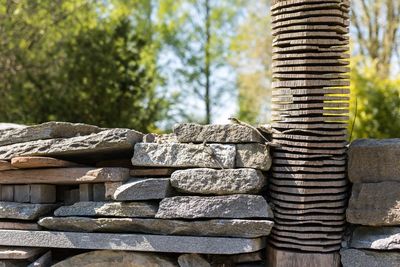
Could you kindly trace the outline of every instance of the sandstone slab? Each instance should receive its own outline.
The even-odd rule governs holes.
[[[261,144],[238,144],[236,147],[237,152],[236,159],[236,168],[250,168],[259,169],[265,171],[270,169],[272,162],[269,149],[269,146]]]
[[[215,144],[205,145],[169,143],[164,144],[146,143],[139,143],[135,145],[134,151],[134,155],[132,159],[132,164],[135,166],[158,167],[193,167],[216,168],[234,168],[235,164],[236,149],[234,145],[223,145]]]
[[[0,245],[20,246],[41,247],[62,248],[85,249],[118,250],[152,252],[183,253],[216,254],[234,254],[255,252],[265,247],[265,240],[261,238],[252,239],[234,238],[180,236],[121,234],[95,233],[85,233],[38,231],[4,230],[0,230]]]
[[[365,250],[351,249],[342,249],[340,252],[341,260],[343,267],[398,267],[400,263],[400,253],[396,252],[385,252]]]
[[[400,139],[385,139],[381,140],[369,139],[360,139],[351,143],[348,153],[349,157],[348,166],[348,175],[350,180],[354,183],[366,183],[370,182],[372,183],[386,181],[400,181]]]
[[[0,218],[3,219],[31,220],[34,220],[41,216],[45,215],[54,210],[58,206],[51,204],[33,204],[27,203],[5,202],[0,202]]]
[[[132,201],[143,200],[162,199],[167,197],[171,194],[171,189],[170,182],[168,178],[145,178],[141,179],[133,179],[117,188],[112,197],[114,200],[121,201]]]
[[[352,194],[349,202],[349,206],[346,213],[347,215],[347,221],[353,224],[357,224],[373,226],[389,226],[400,225],[400,182],[383,182],[379,183],[370,183],[354,184],[352,190]]]
[[[269,234],[274,224],[271,220],[255,220],[233,219],[207,220],[194,221],[174,220],[157,219],[147,218],[99,218],[77,217],[46,217],[39,220],[39,224],[45,228],[58,231],[87,232],[117,232],[132,233],[136,232],[152,234],[184,235],[197,236],[218,236],[237,237],[252,238],[265,236]]]
[[[157,205],[151,203],[141,202],[78,202],[70,206],[63,206],[54,211],[54,215],[59,217],[74,216],[98,216],[124,217],[153,217],[157,212]]]
[[[205,197],[191,196],[182,196],[166,198],[161,201],[159,209],[156,216],[158,218],[168,219],[181,218],[185,219],[206,218],[273,218],[272,210],[262,196],[248,195],[230,195],[228,196]]]
[[[214,194],[218,195],[235,194],[248,194],[260,192],[266,184],[266,179],[262,173],[254,169],[230,169],[218,170],[203,168],[195,169],[182,170],[174,172],[171,177],[171,185],[179,191],[181,192],[197,194]]]
[[[249,127],[242,125],[237,124],[213,125],[201,125],[193,123],[185,123],[183,124],[179,124],[174,127],[174,132],[179,142],[184,143],[201,143],[205,142],[216,143],[264,143],[265,141],[263,137],[256,131]]]
[[[8,145],[0,146],[0,160],[10,160],[15,157],[22,156],[48,156],[66,159],[72,159],[78,161],[97,161],[105,158],[109,158],[115,156],[124,157],[122,156],[130,157],[134,144],[141,141],[143,136],[141,133],[127,129],[112,129],[97,133],[83,136],[79,136],[65,139],[53,139],[32,141],[23,143],[19,143]]]
[[[27,222],[23,222],[17,221],[19,222],[11,221],[7,221],[4,220],[0,221],[0,229],[5,229],[24,230],[40,230],[40,226],[36,223]]]
[[[70,167],[75,167],[80,165],[73,162],[67,161],[66,161],[49,157],[16,157],[11,159],[11,164],[13,168],[22,169],[48,168]]]
[[[353,232],[351,237],[350,246],[352,248],[368,249],[379,250],[393,250],[400,249],[400,227],[357,227]]]
[[[3,171],[10,170],[14,169],[9,161],[0,160],[0,171]]]

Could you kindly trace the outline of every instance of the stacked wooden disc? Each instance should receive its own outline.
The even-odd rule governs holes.
[[[274,208],[276,223],[270,243],[279,248],[297,249],[302,251],[327,252],[339,250],[344,226],[348,184],[345,178],[345,158],[347,134],[349,90],[348,61],[349,40],[348,33],[350,4],[348,0],[275,0],[272,5],[273,57],[273,127],[276,131],[273,135],[275,145],[273,171],[269,192]]]

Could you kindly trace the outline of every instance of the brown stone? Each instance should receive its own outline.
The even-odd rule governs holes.
[[[20,169],[24,169],[45,168],[66,167],[75,167],[80,165],[78,164],[67,161],[57,159],[48,157],[16,157],[11,159],[11,163],[12,167]]]
[[[273,136],[274,140],[286,139],[291,140],[304,141],[333,141],[331,142],[340,141],[346,141],[348,136],[346,134],[337,136],[318,136],[304,135],[288,134],[278,133],[274,133]]]
[[[148,168],[144,169],[136,168],[131,170],[130,171],[130,176],[137,177],[166,177],[170,176],[173,172],[177,170],[176,168]]]
[[[334,94],[341,95],[345,95],[350,93],[350,90],[347,88],[329,88],[319,89],[315,88],[311,89],[304,89],[306,88],[301,89],[281,88],[277,89],[273,89],[272,94],[274,96],[280,96],[278,95],[284,96],[291,95],[295,96],[296,95],[303,95],[307,96],[314,95],[321,95],[321,94],[325,95]],[[320,74],[318,75],[322,75],[324,74]]]
[[[275,210],[274,214],[275,218],[286,220],[301,221],[315,220],[318,221],[338,221],[345,220],[345,216],[343,212],[343,214],[304,214],[300,215],[296,214],[282,214],[278,212]]]
[[[343,173],[320,174],[310,173],[279,173],[275,172],[272,174],[274,178],[284,178],[295,179],[306,180],[325,179],[343,179],[347,176]]]
[[[275,224],[274,227],[275,229],[283,231],[296,232],[303,232],[307,233],[320,232],[325,232],[323,233],[330,232],[334,232],[341,233],[346,228],[343,226],[316,226],[310,225],[312,226],[302,225],[299,226],[295,225],[287,225]]]
[[[321,232],[310,232],[304,233],[292,231],[280,230],[274,228],[272,231],[273,234],[282,237],[286,237],[300,239],[308,240],[309,239],[320,239],[335,240],[335,242],[342,239],[342,233],[340,232],[331,232],[327,233]]]
[[[311,225],[330,226],[341,226],[345,225],[346,222],[342,220],[338,221],[331,221],[311,220],[284,220],[279,218],[275,218],[274,220],[276,224],[283,225],[288,225],[290,226],[295,225],[299,226],[304,225]]]
[[[321,238],[313,239],[303,239],[292,237],[284,237],[273,234],[272,236],[274,240],[279,241],[286,242],[299,245],[306,246],[329,246],[340,245],[341,241],[341,239],[319,239]]]
[[[349,48],[346,46],[342,46],[326,47],[322,47],[315,45],[296,45],[298,46],[280,47],[273,47],[272,50],[273,53],[293,53],[300,52],[298,53],[311,52],[321,53],[324,52],[342,52],[346,53],[349,52]],[[328,72],[344,72],[348,73],[350,69],[348,68],[347,67],[348,71],[344,71],[334,70],[338,67],[328,67],[332,70]],[[291,71],[286,71],[289,72]]]
[[[291,27],[292,25],[305,24],[311,24],[309,25],[318,24],[334,24],[339,26],[348,27],[349,23],[348,19],[334,16],[325,16],[321,17],[309,17],[298,19],[293,19],[277,22],[272,24],[272,29],[274,30],[278,28],[287,27]]]
[[[322,245],[322,244],[314,246],[315,245],[308,245],[300,244],[302,245],[281,241],[277,241],[273,239],[270,239],[269,242],[276,247],[281,248],[288,249],[292,249],[309,252],[315,253],[319,252],[323,253],[330,252],[336,252],[341,248],[340,244],[336,245]]]
[[[24,230],[40,230],[40,226],[36,223],[27,222],[23,222],[5,221],[0,221],[0,229],[5,229]]]
[[[278,186],[271,184],[270,183],[269,187],[271,191],[272,190],[275,192],[280,192],[290,194],[312,195],[319,194],[325,195],[326,194],[341,194],[347,192],[348,188],[349,187],[337,187],[329,188],[331,187],[319,188],[295,187]],[[322,183],[321,186],[323,186]]]
[[[5,171],[14,169],[9,161],[1,160],[0,161],[0,171]]]
[[[283,208],[294,209],[304,209],[325,208],[338,208],[345,207],[347,203],[346,199],[341,200],[337,201],[322,201],[314,203],[313,202],[309,203],[300,202],[296,203],[290,202],[286,202],[283,200],[273,199],[274,206],[278,206]]]
[[[329,188],[342,187],[348,185],[348,181],[346,179],[336,180],[315,180],[317,181],[309,180],[305,180],[281,179],[269,179],[270,183],[279,186],[303,187],[320,187]]]
[[[323,208],[303,209],[292,209],[282,208],[278,206],[274,206],[273,210],[280,213],[280,214],[287,215],[299,215],[318,214],[326,214],[331,215],[338,214],[342,215],[345,213],[346,209],[345,207],[331,208]]]
[[[345,171],[345,167],[311,167],[303,166],[305,167],[299,166],[292,166],[288,165],[290,166],[279,166],[273,167],[273,171],[282,172],[312,172],[316,173],[337,172],[343,172]]]
[[[325,201],[335,201],[342,200],[347,198],[348,194],[344,193],[345,194],[325,195],[293,195],[282,193],[276,193],[271,191],[270,193],[271,197],[275,198],[275,199],[287,201],[292,202],[304,202]]]

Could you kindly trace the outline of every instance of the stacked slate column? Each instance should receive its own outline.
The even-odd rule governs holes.
[[[300,252],[329,253],[339,251],[344,224],[347,195],[347,182],[345,178],[345,160],[347,132],[349,90],[348,63],[349,39],[348,35],[349,17],[349,1],[345,0],[278,0],[272,2],[273,64],[273,136],[275,147],[273,161],[273,171],[269,192],[274,208],[276,226],[272,231],[270,257],[277,257],[279,249],[290,249]],[[330,261],[339,264],[334,256]]]

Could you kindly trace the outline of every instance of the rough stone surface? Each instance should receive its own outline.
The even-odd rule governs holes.
[[[229,196],[206,197],[190,196],[181,196],[163,199],[160,204],[160,206],[156,216],[158,218],[182,218],[186,219],[203,218],[273,218],[272,210],[262,196],[248,195],[231,195]]]
[[[230,169],[218,170],[203,168],[195,169],[182,170],[174,172],[171,177],[171,185],[179,191],[187,193],[202,194],[215,194],[219,195],[232,194],[258,193],[266,185],[266,179],[262,173],[253,169]]]
[[[236,147],[237,152],[236,159],[236,168],[250,168],[259,169],[265,171],[270,169],[272,162],[268,146],[261,144],[238,144]]]
[[[400,264],[400,253],[396,252],[385,252],[365,250],[351,249],[342,249],[340,252],[341,256],[341,260],[343,267],[398,267]]]
[[[69,206],[64,206],[57,209],[54,213],[55,216],[65,217],[66,216],[97,216],[130,217],[154,217],[157,211],[157,206],[153,204],[149,203],[141,202],[79,202]]]
[[[142,179],[132,179],[128,182],[117,188],[115,192],[112,197],[114,200],[121,201],[151,200],[154,199],[162,199],[169,196],[171,192],[170,182],[168,178],[144,178]]]
[[[179,142],[186,143],[201,143],[205,142],[216,143],[251,143],[255,142],[264,143],[264,139],[254,130],[249,127],[244,126],[236,124],[214,125],[201,125],[193,123],[186,123],[180,124],[174,126],[174,132]]]
[[[156,219],[128,218],[98,218],[76,217],[44,217],[38,223],[45,228],[60,231],[85,232],[137,232],[153,234],[185,235],[198,236],[222,236],[252,238],[265,236],[269,234],[274,223],[268,220],[254,220],[232,219],[208,220],[193,221],[175,220]]]
[[[143,134],[129,129],[112,129],[93,134],[64,139],[58,139],[40,140],[1,146],[0,149],[0,160],[9,160],[14,157],[21,156],[54,156],[66,158],[82,159],[93,158],[97,160],[101,159],[102,156],[106,155],[108,156],[116,154],[121,156],[125,154],[130,155],[133,145],[142,140]]]
[[[212,144],[204,146],[204,145],[169,143],[164,144],[146,143],[139,143],[135,145],[133,158],[132,159],[133,166],[160,167],[194,167],[217,168],[234,168],[235,162],[236,149],[234,145],[226,145]]]
[[[261,238],[254,239],[209,237],[179,236],[122,234],[94,233],[82,233],[64,232],[4,230],[0,230],[0,245],[21,246],[63,248],[86,249],[119,250],[132,251],[162,252],[175,253],[223,254],[231,254],[248,253],[258,251],[265,247],[265,240]]]
[[[179,267],[211,267],[210,263],[198,254],[183,254],[178,257],[178,261]]]
[[[141,253],[135,252],[113,251],[92,251],[86,253],[80,254],[76,256],[71,257],[52,266],[55,267],[74,267],[78,266],[83,267],[102,267],[106,266],[127,267],[142,267],[146,266],[151,267],[173,267],[178,266],[176,263],[169,259],[158,254]]]
[[[87,135],[100,132],[102,129],[96,126],[78,123],[58,122],[49,122],[41,124],[22,128],[12,128],[0,130],[0,146],[6,145],[26,142],[45,139],[64,138],[68,138]]]
[[[395,181],[400,182],[400,139],[385,139],[381,140],[369,139],[360,139],[351,143],[348,153],[349,158],[348,165],[348,175],[350,180],[354,183],[361,183],[389,181]]]
[[[47,214],[56,208],[58,206],[51,204],[33,204],[27,203],[5,202],[0,202],[0,219],[7,219],[30,220],[35,220],[39,217]]]
[[[350,243],[350,247],[355,248],[367,249],[382,250],[391,250],[400,249],[400,227],[357,227],[352,234]]]
[[[0,259],[28,259],[36,256],[40,254],[43,250],[42,248],[19,247],[0,247]]]
[[[349,202],[349,206],[346,213],[347,217],[347,221],[353,224],[357,224],[375,226],[379,226],[400,225],[400,182],[383,182],[379,183],[370,183],[354,184],[352,190],[352,194]]]
[[[0,171],[4,171],[9,170],[15,169],[14,168],[9,161],[0,160]]]
[[[40,228],[40,227],[37,223],[25,222],[18,221],[18,222],[11,221],[7,221],[1,220],[0,223],[0,229],[5,229],[24,230],[39,230]]]
[[[46,168],[50,168],[71,167],[75,167],[80,165],[73,162],[67,161],[66,161],[49,157],[16,157],[11,159],[11,164],[13,168],[24,169]]]

